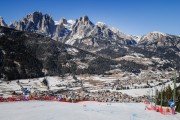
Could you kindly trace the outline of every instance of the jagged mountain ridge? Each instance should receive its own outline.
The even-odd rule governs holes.
[[[102,57],[119,61],[125,58],[126,60],[131,62],[131,59],[126,59],[130,56],[135,58],[133,58],[138,64],[139,62],[135,60],[140,58],[138,56],[134,57],[134,53],[140,54],[142,60],[144,57],[151,60],[154,57],[167,61],[175,62],[178,69],[180,69],[179,58],[180,60],[180,37],[173,35],[166,34],[158,32],[152,32],[147,34],[143,36],[130,36],[123,33],[118,30],[113,28],[109,28],[105,23],[99,22],[95,24],[91,22],[87,16],[83,16],[75,21],[69,21],[63,18],[59,21],[53,21],[52,17],[46,14],[44,15],[40,12],[35,12],[32,14],[30,14],[21,21],[8,25],[10,27],[17,29],[22,28],[21,31],[25,31],[36,32],[52,38],[55,40],[69,44],[77,48],[80,48],[86,51],[94,52],[94,54],[102,56]],[[167,69],[166,63],[165,67],[163,65],[160,67]],[[173,63],[168,63],[169,65]],[[139,41],[138,43],[135,41]],[[159,63],[154,63],[157,64]]]
[[[11,28],[14,28],[18,30],[25,31],[35,32],[47,34],[47,35],[52,36],[54,33],[55,29],[55,25],[53,20],[52,17],[47,14],[44,14],[44,15],[40,12],[35,12],[31,14],[30,14],[25,17],[21,18],[23,19],[19,21],[14,21],[16,22],[9,24],[11,25],[7,25]]]
[[[8,25],[8,27],[17,29],[18,30],[26,31],[35,32],[41,33],[47,35],[56,40],[60,40],[72,45],[75,42],[71,42],[73,41],[82,41],[80,40],[87,37],[95,37],[99,38],[103,37],[103,39],[110,40],[110,41],[114,40],[119,41],[124,44],[128,44],[130,42],[126,42],[126,40],[131,41],[132,39],[133,43],[132,41],[133,44],[136,43],[133,39],[133,37],[125,35],[125,34],[122,35],[120,31],[116,32],[114,32],[107,26],[105,27],[98,24],[95,24],[91,22],[87,16],[80,17],[79,19],[75,20],[75,22],[70,22],[72,23],[72,27],[68,28],[67,25],[67,20],[62,18],[59,23],[58,23],[52,19],[52,17],[47,14],[42,14],[41,12],[37,12],[37,11],[24,17],[19,21],[15,21],[15,22]],[[95,41],[93,39],[93,38],[92,38],[91,42]],[[70,42],[69,38],[72,41]],[[92,43],[90,44],[92,45],[93,45]],[[89,44],[87,45],[88,47],[89,45]]]
[[[88,16],[84,16],[74,21],[73,20],[69,21],[63,18],[59,21],[54,21],[52,17],[47,14],[43,14],[37,11],[33,13],[28,15],[21,20],[17,22],[17,21],[8,25],[8,27],[18,29],[16,30],[35,32],[45,35],[46,35],[54,39],[62,42],[66,44],[72,45],[85,50],[102,55],[101,51],[105,51],[113,49],[117,49],[125,51],[126,47],[124,46],[129,45],[135,45],[143,49],[147,49],[151,51],[156,51],[158,47],[170,47],[174,50],[179,54],[178,52],[180,48],[179,41],[180,37],[178,36],[166,34],[159,32],[151,32],[143,36],[133,36],[127,35],[124,33],[115,28],[109,28],[105,23],[99,22],[95,24],[91,22]],[[1,17],[0,21],[0,25],[3,26],[7,26],[2,17]],[[110,55],[104,55],[110,57],[112,56]]]
[[[5,26],[6,28],[7,25],[2,17],[0,15],[0,26]]]
[[[62,17],[60,21],[54,21],[52,17],[47,14],[43,14],[37,11],[33,13],[28,15],[21,20],[19,21],[15,21],[15,22],[8,25],[4,22],[3,18],[1,17],[0,21],[0,25],[3,26],[8,26],[8,27],[17,29],[17,30],[34,32],[42,34],[50,37],[54,39],[54,40],[58,40],[64,43],[78,47],[82,49],[90,51],[95,53],[99,53],[102,50],[107,49],[112,46],[116,48],[120,47],[119,46],[123,47],[125,45],[136,45],[139,47],[143,48],[143,45],[147,46],[150,45],[149,49],[153,49],[150,47],[157,46],[151,43],[157,43],[158,40],[158,45],[165,44],[173,44],[168,42],[171,40],[172,36],[176,43],[176,39],[179,39],[179,36],[177,36],[166,34],[159,32],[152,32],[147,34],[143,36],[135,36],[127,35],[124,33],[115,28],[111,28],[106,25],[105,23],[101,22],[97,22],[96,24],[92,23],[88,17],[89,16],[84,16],[74,21],[73,20],[69,20],[69,21],[63,18]],[[177,47],[179,50],[179,43],[177,43]]]
[[[140,41],[138,42],[137,46],[142,48],[144,49],[148,49],[150,51],[155,51],[159,48],[165,48],[171,50],[172,50],[178,53],[180,50],[180,37],[173,35],[163,33],[159,32],[151,32],[141,37]]]
[[[119,37],[122,38],[126,40],[133,40],[138,41],[143,39],[145,38],[143,37],[148,35],[140,36],[135,36],[127,35],[124,33],[113,27],[111,28],[108,27],[105,23],[101,22],[97,22],[96,24],[92,23],[88,17],[89,16],[85,16],[78,18],[80,19],[73,20],[69,20],[69,22],[64,18],[63,18],[59,21],[54,21],[52,17],[50,15],[41,13],[42,12],[36,11],[22,18],[22,20],[16,21],[7,25],[2,17],[0,17],[0,26],[7,26],[11,28],[14,28],[18,30],[26,31],[43,33],[52,37],[56,38],[57,37],[61,37],[58,39],[62,39],[63,35],[58,33],[60,32],[66,28],[72,32],[71,38],[76,38],[80,39],[84,37],[97,35],[107,37],[107,39],[111,38],[112,39],[119,40],[118,36]],[[163,35],[161,34],[166,35],[166,34],[159,32],[154,32],[154,36],[156,34]],[[91,30],[94,27],[93,31],[89,31],[91,32],[89,34],[88,29]],[[112,34],[116,34],[117,35],[112,35]],[[87,31],[85,30],[86,28],[87,30]],[[66,25],[69,24],[71,25]],[[104,32],[104,36],[103,34]]]

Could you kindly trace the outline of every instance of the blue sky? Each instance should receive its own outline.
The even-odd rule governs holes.
[[[135,35],[142,35],[152,31],[159,31],[176,35],[180,35],[180,0],[0,0],[0,14],[5,20],[7,24],[11,21],[20,20],[24,16],[35,11],[39,11],[50,14],[54,20],[58,20],[63,17],[69,19],[76,19],[84,15],[90,16],[89,17],[92,22],[97,22],[99,21],[104,22],[111,27],[115,27],[128,34]]]

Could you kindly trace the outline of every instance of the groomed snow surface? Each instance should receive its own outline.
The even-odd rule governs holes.
[[[173,115],[163,115],[157,112],[145,110],[145,105],[142,103],[108,103],[90,102],[72,103],[54,102],[48,101],[50,102],[44,101],[30,101],[26,102],[18,102],[4,103],[0,103],[0,119],[3,120],[180,120],[180,116],[179,114]]]

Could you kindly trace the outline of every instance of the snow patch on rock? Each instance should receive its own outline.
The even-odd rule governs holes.
[[[79,52],[77,49],[73,48],[66,48],[66,49],[68,53],[68,54],[75,55]]]

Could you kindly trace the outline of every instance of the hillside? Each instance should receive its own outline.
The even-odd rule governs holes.
[[[56,75],[61,76],[64,74],[70,73],[71,75],[78,74],[105,74],[106,71],[112,70],[117,68],[116,65],[121,64],[123,65],[119,68],[125,71],[129,71],[133,70],[135,73],[139,73],[139,69],[146,69],[145,65],[140,65],[134,62],[127,61],[121,62],[123,61],[116,61],[96,55],[92,53],[73,47],[69,45],[63,44],[61,42],[53,40],[49,38],[39,34],[20,31],[3,27],[0,27],[1,37],[0,35],[1,65],[1,78],[8,80],[30,78],[41,77],[47,75],[53,76]],[[140,67],[134,68],[129,64],[133,64]]]

